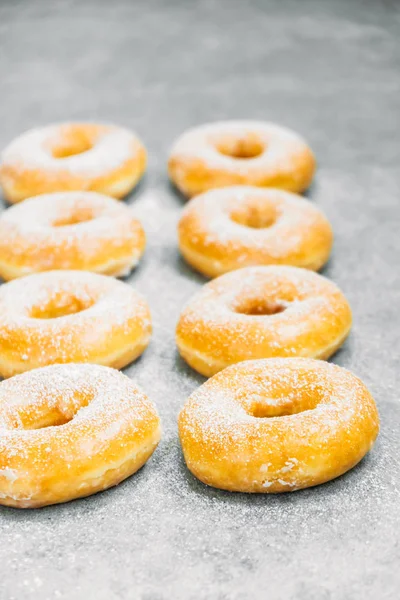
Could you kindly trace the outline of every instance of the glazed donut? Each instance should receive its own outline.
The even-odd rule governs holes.
[[[168,165],[170,178],[179,190],[188,198],[211,189],[235,185],[251,185],[263,187],[273,187],[295,192],[301,192],[310,186],[315,169],[315,161],[313,153],[303,139],[289,129],[268,122],[246,121],[227,121],[208,124],[188,130],[175,142],[171,151]]]
[[[160,421],[155,408],[148,398],[128,377],[110,368],[94,365],[72,364],[50,366],[17,376],[0,384],[0,504],[21,508],[33,508],[67,501],[96,493],[117,484],[134,473],[149,459],[160,439]]]
[[[140,356],[148,344],[151,334],[151,320],[148,306],[144,299],[127,284],[106,276],[80,271],[50,271],[45,273],[34,274],[6,283],[0,287],[0,376],[7,377],[36,368],[56,363],[86,362],[121,368]]]
[[[16,138],[3,152],[0,168],[0,182],[6,200],[12,204],[36,195],[64,191],[94,191],[119,198],[128,194],[141,178],[146,166],[146,150],[140,141],[132,131],[111,125],[84,123],[60,123],[30,130]]]
[[[379,430],[379,417],[375,403],[364,384],[354,375],[341,367],[313,359],[295,358],[248,361],[232,366],[214,376],[191,395],[179,416],[179,433],[185,459],[189,470],[200,480],[208,485],[230,491],[275,493],[293,491],[324,483],[341,475],[356,465],[372,447]]]
[[[307,200],[285,191],[244,186],[236,186],[209,191],[193,199],[184,209],[178,228],[180,250],[187,262],[206,276],[213,277],[242,267],[259,265],[284,264],[317,270],[323,266],[328,259],[332,244],[333,236],[331,226],[322,212]]]
[[[240,269],[221,276],[208,283],[191,299],[182,312],[177,326],[176,339],[179,352],[192,368],[208,377],[232,364],[249,359],[299,356],[326,359],[340,347],[350,330],[352,320],[350,307],[345,297],[334,283],[312,271],[288,266],[263,266]]]
[[[126,275],[137,264],[145,248],[145,235],[141,224],[134,217],[129,208],[112,198],[92,192],[64,192],[55,194],[43,195],[32,198],[3,212],[0,216],[0,276],[7,280],[36,272],[58,269],[86,270],[116,276]]]

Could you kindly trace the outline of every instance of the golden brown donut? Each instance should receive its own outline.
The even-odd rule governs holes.
[[[309,201],[291,193],[275,189],[264,189],[247,186],[234,186],[221,189],[212,190],[194,198],[185,208],[179,223],[178,232],[180,249],[187,262],[206,276],[214,277],[242,267],[259,265],[284,264],[317,270],[323,266],[328,259],[332,245],[333,237],[332,229],[325,215]]]
[[[116,276],[126,275],[137,264],[145,248],[145,233],[139,221],[135,219],[130,209],[113,198],[91,192],[63,192],[53,194],[36,196],[10,208],[0,215],[0,276],[6,280],[12,279],[36,272],[58,269],[86,270]]]
[[[170,178],[179,190],[188,198],[211,189],[236,185],[252,185],[262,187],[273,187],[295,192],[301,192],[310,186],[315,170],[315,159],[313,153],[304,140],[291,130],[269,122],[247,121],[224,121],[199,126],[186,131],[177,139],[171,151],[168,166]]]
[[[201,481],[211,486],[231,491],[275,493],[292,491],[324,483],[341,475],[356,465],[372,447],[379,430],[379,417],[375,403],[364,384],[354,375],[341,367],[321,361],[303,358],[275,359],[247,361],[227,368],[210,379],[191,395],[179,416],[179,434],[188,469]]]
[[[154,406],[138,386],[122,373],[106,367],[94,365],[72,364],[50,366],[16,376],[0,384],[0,504],[21,508],[33,508],[67,501],[99,492],[117,484],[137,471],[153,453],[160,439],[160,421]]]
[[[0,182],[6,200],[12,204],[30,197],[41,194],[65,191],[93,191],[120,198],[128,194],[141,178],[146,166],[146,152],[142,143],[133,132],[117,126],[91,123],[60,123],[30,130],[19,136],[4,150],[0,167]]]
[[[45,273],[34,274],[6,283],[0,287],[0,376],[7,377],[36,368],[56,363],[86,362],[121,368],[140,356],[149,343],[151,332],[151,320],[149,308],[144,299],[127,284],[107,276],[81,271],[50,271]]]
[[[303,356],[312,358],[327,359],[340,347],[350,331],[352,319],[349,305],[343,294],[333,282],[311,271],[289,266],[263,266],[240,269],[221,276],[206,284],[189,302],[181,313],[176,332],[176,340],[180,354],[193,369],[208,377],[234,363],[250,359]]]

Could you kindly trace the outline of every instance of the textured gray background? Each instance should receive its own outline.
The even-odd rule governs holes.
[[[112,121],[138,130],[150,152],[149,172],[139,189],[128,199],[142,219],[149,237],[145,259],[130,281],[149,299],[154,316],[154,337],[146,354],[126,372],[140,383],[157,405],[165,428],[162,443],[143,471],[115,489],[88,499],[36,511],[0,510],[0,600],[63,599],[224,600],[270,599],[327,600],[390,599],[399,598],[399,386],[400,260],[399,167],[400,20],[395,1],[280,1],[244,0],[174,1],[42,2],[0,1],[0,147],[27,128],[59,120],[92,119]],[[194,480],[185,469],[177,441],[176,416],[185,399],[203,380],[178,359],[174,345],[174,325],[182,305],[204,281],[180,261],[174,228],[183,202],[168,185],[165,166],[168,149],[174,138],[190,125],[218,119],[241,117],[272,120],[294,128],[307,137],[318,157],[319,169],[309,197],[326,211],[337,233],[333,256],[324,272],[343,288],[354,308],[355,324],[350,339],[333,360],[355,371],[371,389],[379,405],[383,430],[373,452],[350,474],[321,487],[289,495],[248,497],[211,490]]]

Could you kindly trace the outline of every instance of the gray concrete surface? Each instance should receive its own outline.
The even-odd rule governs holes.
[[[0,147],[29,127],[58,120],[91,119],[113,121],[138,130],[150,152],[149,172],[139,189],[128,200],[142,219],[149,236],[146,258],[129,281],[148,298],[154,315],[154,338],[144,357],[125,371],[140,383],[157,404],[163,420],[164,438],[145,469],[117,488],[88,499],[36,511],[0,510],[0,600],[113,600],[139,598],[143,600],[244,600],[251,599],[292,600],[391,600],[399,597],[399,480],[400,425],[399,384],[400,219],[399,160],[400,24],[396,1],[349,0],[259,1],[230,0],[191,2],[187,0],[22,2],[0,1]],[[320,166],[309,197],[326,211],[337,233],[333,256],[325,272],[345,290],[355,312],[354,330],[347,344],[332,360],[356,372],[373,391],[382,417],[382,432],[374,450],[356,469],[339,479],[316,489],[276,497],[233,495],[204,487],[185,470],[177,439],[176,416],[186,397],[203,381],[176,356],[173,327],[182,305],[204,281],[182,262],[177,251],[175,227],[183,202],[168,185],[165,166],[169,143],[188,126],[217,119],[241,117],[272,120],[294,128],[306,136],[316,152]]]

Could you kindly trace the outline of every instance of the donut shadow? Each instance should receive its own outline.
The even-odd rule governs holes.
[[[321,275],[330,279],[331,279],[331,272],[334,268],[334,257],[331,255],[328,260],[317,272]]]
[[[127,376],[132,379],[132,373],[130,373],[130,369],[140,367],[141,363],[146,360],[146,355],[149,350],[152,343],[152,335],[148,344],[141,354],[135,359],[131,362],[127,364],[123,367],[119,369],[117,370],[119,370]]]
[[[315,198],[317,186],[317,183],[314,178],[313,180],[307,189],[303,191],[300,195],[310,201],[315,201]]]
[[[142,193],[144,191],[147,184],[148,176],[145,172],[142,177],[131,191],[127,195],[119,200],[123,202],[128,206],[132,204]]]
[[[206,382],[207,378],[199,373],[195,370],[182,358],[177,349],[175,349],[174,360],[174,368],[180,375],[182,374],[194,380],[199,386]]]
[[[182,193],[179,189],[171,180],[170,178],[164,177],[162,182],[169,190],[172,195],[178,200],[179,200],[180,204],[183,205],[187,204],[190,200],[190,198],[189,198]]]
[[[128,273],[118,277],[116,279],[125,283],[130,284],[134,283],[136,279],[140,277],[142,273],[146,268],[148,264],[148,252],[145,250],[143,254],[140,258],[138,264],[133,268]]]
[[[190,264],[185,261],[178,248],[174,254],[172,258],[173,263],[175,268],[179,274],[185,277],[202,285],[203,285],[211,280],[199,272],[190,266]]]
[[[337,349],[335,353],[328,358],[327,361],[338,365],[344,367],[349,364],[351,364],[351,357],[353,353],[353,339],[350,332],[350,334],[343,343],[341,347]]]

